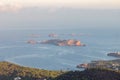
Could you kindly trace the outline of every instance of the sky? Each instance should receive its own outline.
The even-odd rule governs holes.
[[[120,25],[119,20],[120,22],[120,0],[0,0],[0,29],[40,29],[49,28],[47,29],[54,28],[79,28],[86,27],[84,28],[95,27],[119,27]]]

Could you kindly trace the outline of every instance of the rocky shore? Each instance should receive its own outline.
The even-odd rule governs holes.
[[[113,53],[109,53],[106,55],[111,56],[115,57],[120,58],[120,52],[117,52]]]
[[[104,60],[92,61],[89,63],[78,64],[76,67],[79,68],[85,68],[83,69],[90,68],[103,68],[115,70],[120,70],[120,59],[117,59],[113,60]],[[120,58],[120,52],[115,52],[117,53],[108,53],[107,56],[111,56],[115,57]]]
[[[120,59],[115,59],[117,60],[104,60],[92,61],[89,63],[80,64],[75,67],[79,68],[89,69],[92,68],[102,68],[114,70],[120,70]]]

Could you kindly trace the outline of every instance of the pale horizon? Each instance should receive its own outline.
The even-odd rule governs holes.
[[[0,29],[47,29],[72,28],[99,28],[119,28],[120,24],[119,22],[120,20],[120,0],[0,0]]]
[[[120,9],[120,0],[34,0],[36,1],[32,0],[1,0],[0,3],[0,11],[11,11],[11,10],[13,11],[25,8],[34,7],[39,7],[37,8],[44,7],[59,8],[70,8],[85,9]]]

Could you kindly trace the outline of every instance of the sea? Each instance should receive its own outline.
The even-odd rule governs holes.
[[[29,29],[20,30],[18,29],[4,30],[0,30],[0,61],[6,61],[17,64],[22,66],[36,68],[50,70],[74,70],[78,69],[75,67],[79,64],[86,63],[88,63],[95,60],[109,60],[116,59],[116,58],[108,56],[107,57],[107,53],[120,51],[120,33],[119,29],[108,29],[110,28],[104,29],[105,28],[99,29],[96,28],[96,29],[92,28],[94,29]],[[39,41],[50,40],[53,39],[57,39],[66,40],[71,39],[80,40],[81,42],[82,43],[86,45],[87,46],[59,46],[48,44],[39,44],[41,43],[35,44],[28,44],[27,41],[32,40]],[[50,37],[49,34],[52,34],[50,33],[58,35],[55,37]]]

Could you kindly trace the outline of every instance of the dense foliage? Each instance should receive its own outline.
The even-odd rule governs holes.
[[[93,69],[87,69],[83,71],[71,71],[61,75],[55,78],[57,79],[54,80],[120,80],[120,73],[115,71],[104,69],[102,69],[98,68],[100,69],[95,68]]]

